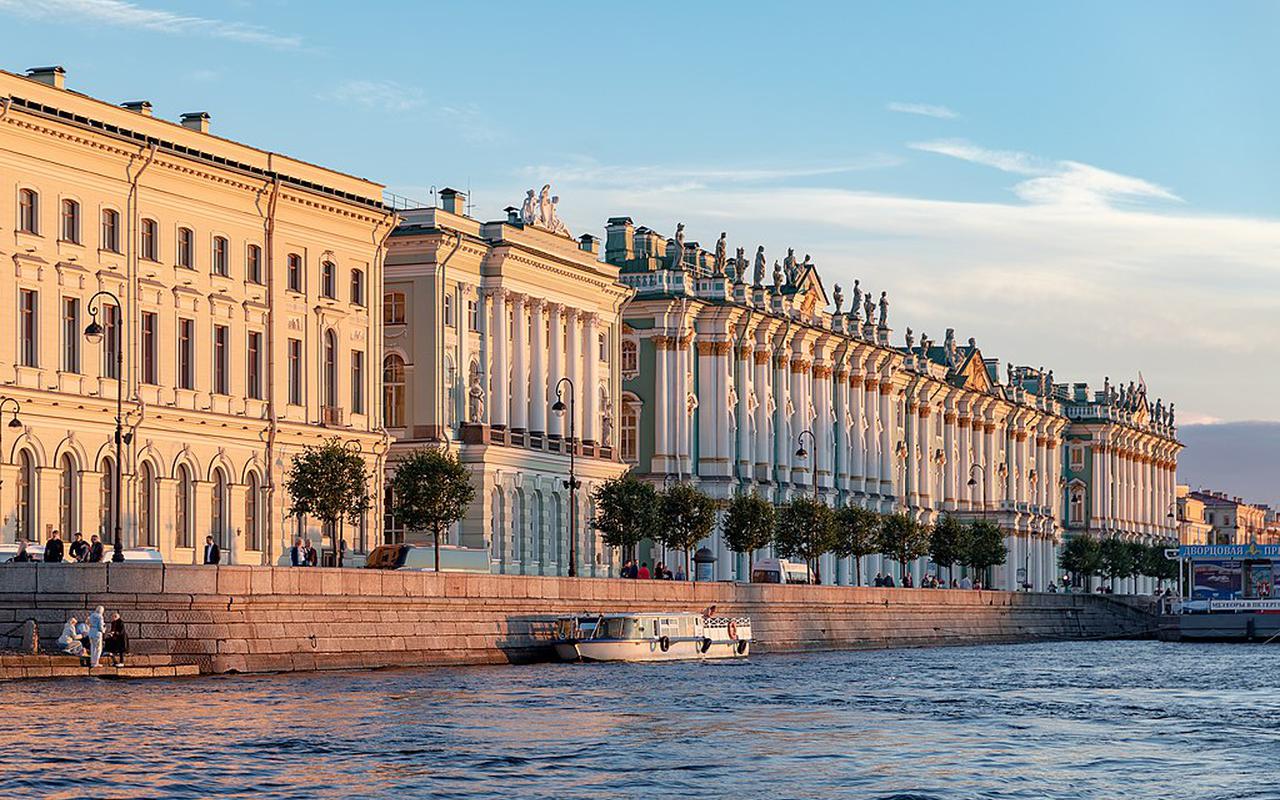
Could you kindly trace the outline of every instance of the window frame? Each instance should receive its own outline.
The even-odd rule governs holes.
[[[191,227],[179,226],[177,230],[176,243],[176,258],[175,262],[178,267],[194,270],[196,266],[195,259],[195,232]]]
[[[80,202],[74,198],[64,197],[61,202],[60,211],[59,240],[64,243],[82,245],[81,231],[82,219],[82,208]]]
[[[195,388],[195,320],[191,318],[179,317],[177,328],[176,388],[192,392]]]
[[[18,232],[36,236],[40,236],[40,196],[38,190],[28,187],[20,187],[19,191],[17,207],[18,218],[16,228]]]
[[[103,207],[100,213],[100,249],[104,251],[117,254],[121,254],[121,244],[120,229],[121,215],[116,209],[109,207]]]
[[[214,235],[211,240],[211,273],[220,277],[229,277],[229,257],[230,241],[226,236]]]
[[[245,254],[245,280],[250,283],[261,285],[264,283],[263,278],[263,270],[262,247],[255,243],[247,243]]]
[[[139,227],[139,258],[154,263],[159,263],[160,240],[159,223],[155,218],[142,218]]]
[[[230,331],[229,326],[214,324],[213,329],[213,356],[212,360],[213,376],[213,393],[221,395],[230,395]]]

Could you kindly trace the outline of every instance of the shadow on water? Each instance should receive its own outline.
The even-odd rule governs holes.
[[[1275,797],[1270,771],[1280,750],[1280,695],[1271,676],[1280,649],[1150,642],[1080,642],[998,646],[754,656],[744,662],[586,665],[553,663],[467,668],[434,668],[106,683],[79,679],[8,686],[0,697],[0,797],[533,798],[774,797],[960,800],[1161,798]],[[528,652],[520,634],[513,634],[512,655]]]

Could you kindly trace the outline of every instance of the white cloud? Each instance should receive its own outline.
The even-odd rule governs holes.
[[[1023,152],[986,149],[963,140],[948,139],[908,144],[911,149],[943,155],[1028,177],[1013,187],[1014,192],[1029,203],[1078,206],[1109,205],[1122,200],[1158,200],[1180,202],[1180,198],[1169,189],[1142,179],[1113,172],[1075,161],[1048,161]]]
[[[148,8],[123,0],[42,0],[36,3],[25,0],[0,0],[0,10],[35,19],[103,24],[169,34],[199,35],[251,44],[288,49],[300,47],[302,40],[297,36],[277,34],[256,25],[181,14],[165,10]]]
[[[420,89],[388,80],[368,80],[354,79],[342,81],[328,91],[318,96],[319,99],[350,105],[359,105],[367,108],[395,112],[409,111],[420,107],[425,104],[425,96]]]
[[[590,158],[580,158],[570,164],[527,166],[518,173],[533,180],[551,180],[605,187],[670,191],[690,191],[707,188],[717,184],[759,183],[835,175],[860,171],[893,167],[903,163],[903,159],[894,155],[875,154],[857,159],[847,159],[840,163],[829,165],[774,167],[687,167],[603,165]]]
[[[888,110],[894,112],[918,115],[941,119],[955,119],[959,117],[958,113],[945,106],[919,103],[891,102],[886,105]]]

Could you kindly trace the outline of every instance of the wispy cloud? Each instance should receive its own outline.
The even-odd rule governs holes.
[[[491,123],[486,113],[477,104],[469,102],[457,105],[443,105],[439,109],[442,118],[455,129],[465,141],[478,144],[488,144],[499,141],[504,138],[504,133]]]
[[[27,0],[0,0],[0,10],[35,19],[108,25],[167,34],[204,36],[250,44],[286,49],[298,48],[303,43],[299,36],[278,34],[257,25],[177,13],[162,9],[149,8],[123,0],[44,0],[34,3]]]
[[[848,159],[836,164],[807,166],[675,167],[644,165],[606,165],[584,157],[572,163],[556,165],[547,164],[526,166],[519,171],[522,176],[536,180],[541,179],[568,182],[603,187],[622,187],[645,190],[688,191],[724,184],[764,183],[834,175],[896,166],[903,163],[903,159],[893,155],[876,154],[856,159]]]
[[[1070,206],[1109,205],[1122,200],[1158,200],[1180,202],[1181,198],[1167,188],[1143,179],[1117,173],[1075,161],[1050,161],[1019,151],[991,150],[957,138],[914,143],[907,145],[916,150],[944,155],[1029,178],[1013,186],[1013,192],[1029,203]]]
[[[918,115],[941,119],[957,119],[959,114],[946,106],[920,103],[891,102],[886,105],[888,110],[893,112]]]
[[[354,79],[340,82],[331,89],[317,96],[320,99],[348,105],[357,105],[367,108],[395,112],[403,112],[417,109],[425,104],[426,98],[422,90],[415,87],[407,86],[391,80],[372,80]]]

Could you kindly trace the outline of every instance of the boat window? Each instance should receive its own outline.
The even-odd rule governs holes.
[[[778,571],[758,569],[753,571],[752,576],[752,582],[757,583],[781,583]]]
[[[619,639],[623,638],[624,632],[624,624],[625,620],[621,618],[616,618],[607,620],[605,631],[604,638]]]

